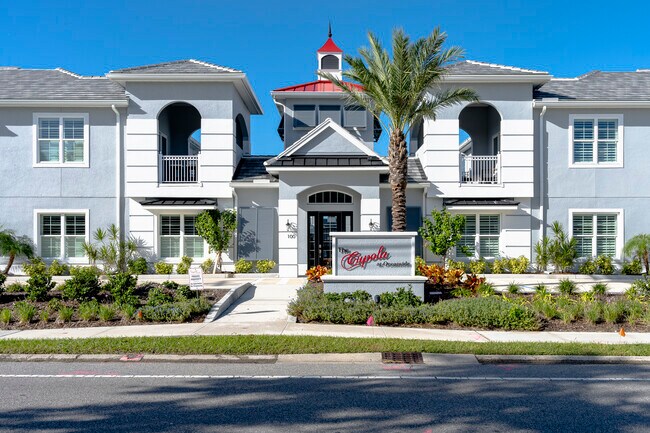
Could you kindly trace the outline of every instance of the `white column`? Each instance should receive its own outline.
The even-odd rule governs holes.
[[[360,205],[360,225],[362,226],[354,231],[371,231],[370,222],[374,227],[373,231],[378,231],[380,226],[380,215],[381,211],[379,198],[366,198],[362,197]]]
[[[298,199],[280,199],[278,203],[278,249],[279,273],[280,277],[290,278],[298,276]]]

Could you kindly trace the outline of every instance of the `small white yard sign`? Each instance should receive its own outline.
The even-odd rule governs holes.
[[[197,266],[195,267],[190,267],[188,272],[189,276],[189,286],[191,290],[204,290],[203,277],[203,271],[201,267]]]

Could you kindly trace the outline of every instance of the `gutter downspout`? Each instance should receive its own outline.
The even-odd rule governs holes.
[[[540,133],[539,141],[540,145],[540,207],[541,231],[542,239],[546,234],[546,216],[545,211],[546,211],[544,203],[545,203],[545,179],[544,175],[545,169],[545,157],[544,134],[544,116],[547,109],[547,105],[544,105],[541,110],[539,127]]]
[[[122,157],[121,146],[121,116],[114,103],[111,107],[116,117],[116,138],[115,142],[116,150],[115,157],[116,155],[116,174],[115,172],[116,179],[115,183],[116,197],[116,224],[119,228],[119,235],[121,240],[123,237],[123,228],[121,223],[122,213],[122,190],[121,186],[122,166],[121,155]]]

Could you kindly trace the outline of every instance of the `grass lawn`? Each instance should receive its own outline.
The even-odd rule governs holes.
[[[569,343],[537,343],[461,342],[368,338],[348,338],[330,337],[245,335],[239,336],[140,337],[121,338],[63,339],[23,340],[0,340],[0,354],[99,354],[122,353],[167,354],[272,354],[323,353],[357,353],[391,351],[419,351],[433,353],[489,354],[512,355],[597,355],[650,356],[650,345],[638,344],[626,344],[620,345]]]

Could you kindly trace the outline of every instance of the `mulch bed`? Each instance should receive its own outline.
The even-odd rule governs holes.
[[[0,323],[0,330],[17,330],[52,329],[116,326],[146,325],[167,324],[171,322],[156,322],[133,319],[129,320],[122,317],[120,311],[116,312],[116,319],[111,321],[94,320],[90,321],[81,320],[76,312],[71,321],[63,323],[56,321],[57,313],[51,313],[48,323],[37,319],[28,324],[23,324],[19,323],[14,310],[13,321],[6,325]],[[12,309],[14,303],[20,301],[26,301],[25,292],[5,292],[0,297],[0,310],[7,308]],[[47,301],[29,302],[38,308],[39,313],[47,308],[49,299],[57,298],[61,301],[61,305],[72,307],[77,310],[80,302],[74,301],[62,300],[59,291],[55,290],[50,292],[50,296]],[[199,293],[211,304],[214,304],[223,298],[229,291],[229,289],[217,289],[213,290],[204,290]],[[101,304],[107,304],[111,303],[110,295],[105,292],[101,292],[96,299]],[[205,314],[188,320],[182,323],[202,323],[205,318]],[[146,297],[140,296],[143,306],[146,302]]]

